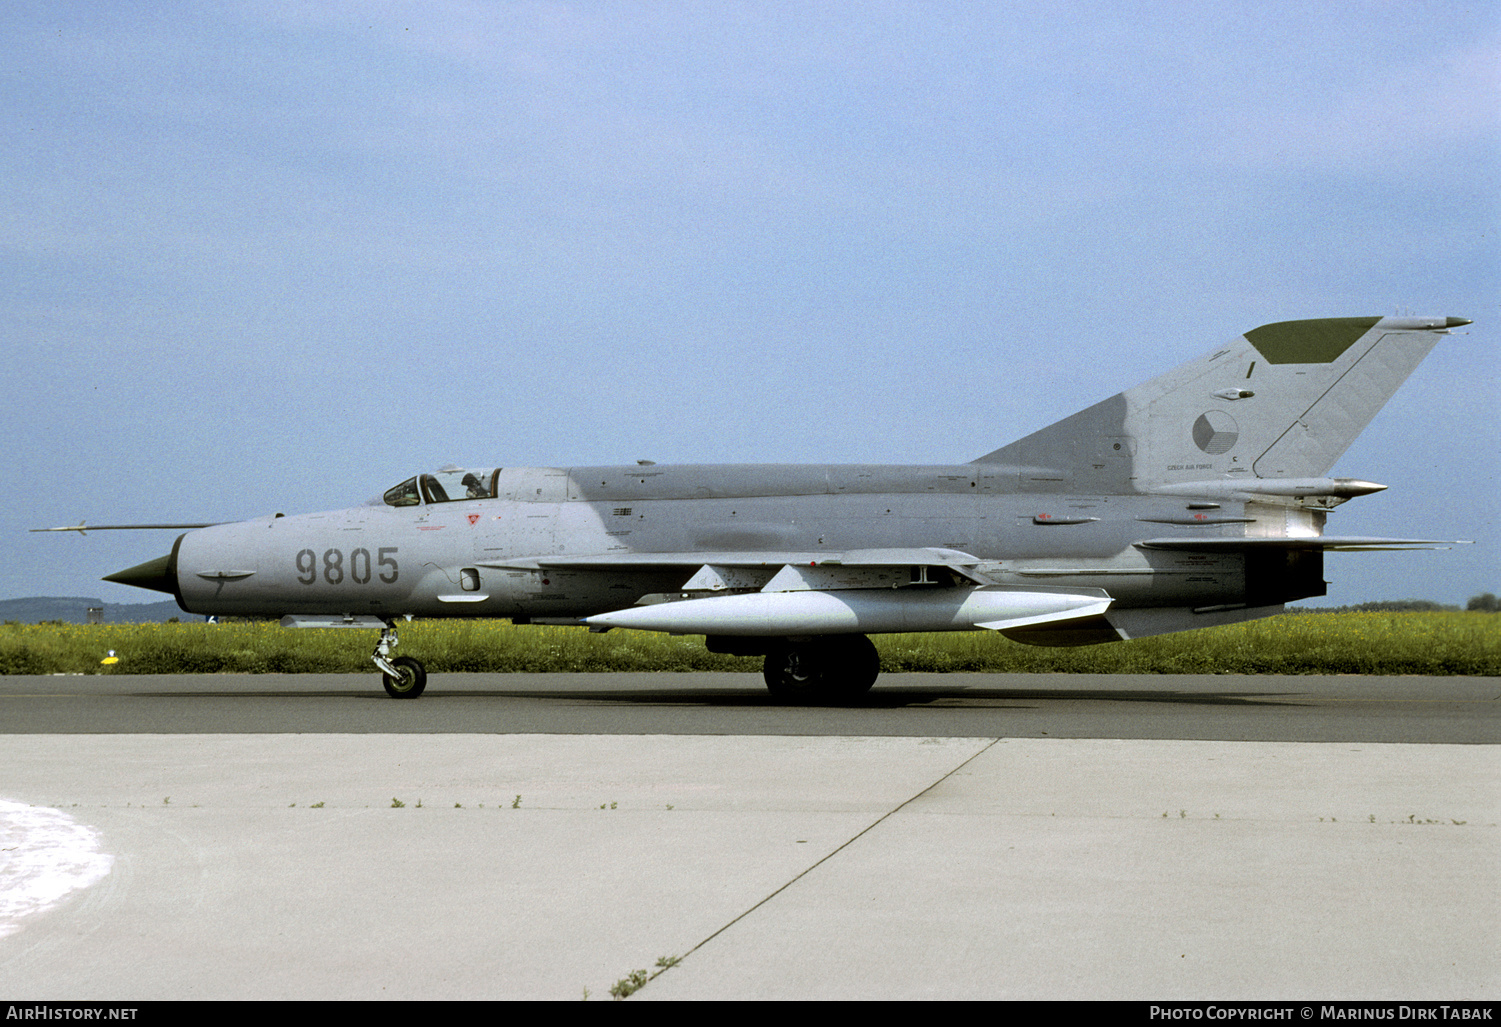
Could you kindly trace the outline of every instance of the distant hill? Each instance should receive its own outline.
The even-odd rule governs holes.
[[[154,623],[165,622],[174,617],[184,621],[202,620],[199,616],[186,613],[172,600],[153,603],[131,604],[107,604],[96,598],[80,597],[32,597],[0,601],[0,622],[13,621],[30,624],[45,621],[58,621],[81,624],[88,623],[87,612],[90,607],[103,607],[103,623]]]

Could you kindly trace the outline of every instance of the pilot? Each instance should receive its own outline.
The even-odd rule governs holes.
[[[489,498],[489,490],[484,486],[473,472],[467,472],[460,482],[467,488],[467,498],[472,499]]]

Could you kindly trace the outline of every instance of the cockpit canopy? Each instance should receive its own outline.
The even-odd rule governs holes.
[[[469,500],[495,498],[500,468],[469,469],[448,466],[436,472],[412,477],[383,493],[383,503],[395,507],[401,507]]]

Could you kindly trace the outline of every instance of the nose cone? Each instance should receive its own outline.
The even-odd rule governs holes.
[[[168,593],[176,596],[178,589],[175,563],[172,553],[104,577],[102,580]]]

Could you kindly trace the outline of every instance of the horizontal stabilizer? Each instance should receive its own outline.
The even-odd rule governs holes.
[[[1215,552],[1240,552],[1277,550],[1368,551],[1426,549],[1446,549],[1456,545],[1473,544],[1463,540],[1438,540],[1404,539],[1356,536],[1313,536],[1297,537],[1165,538],[1147,540],[1135,543],[1136,547],[1146,549]]]
[[[1155,494],[1179,495],[1220,498],[1250,498],[1265,495],[1298,498],[1309,496],[1330,497],[1345,500],[1384,491],[1387,486],[1358,479],[1357,478],[1246,478],[1230,480],[1194,481],[1154,486],[1150,491]]]

